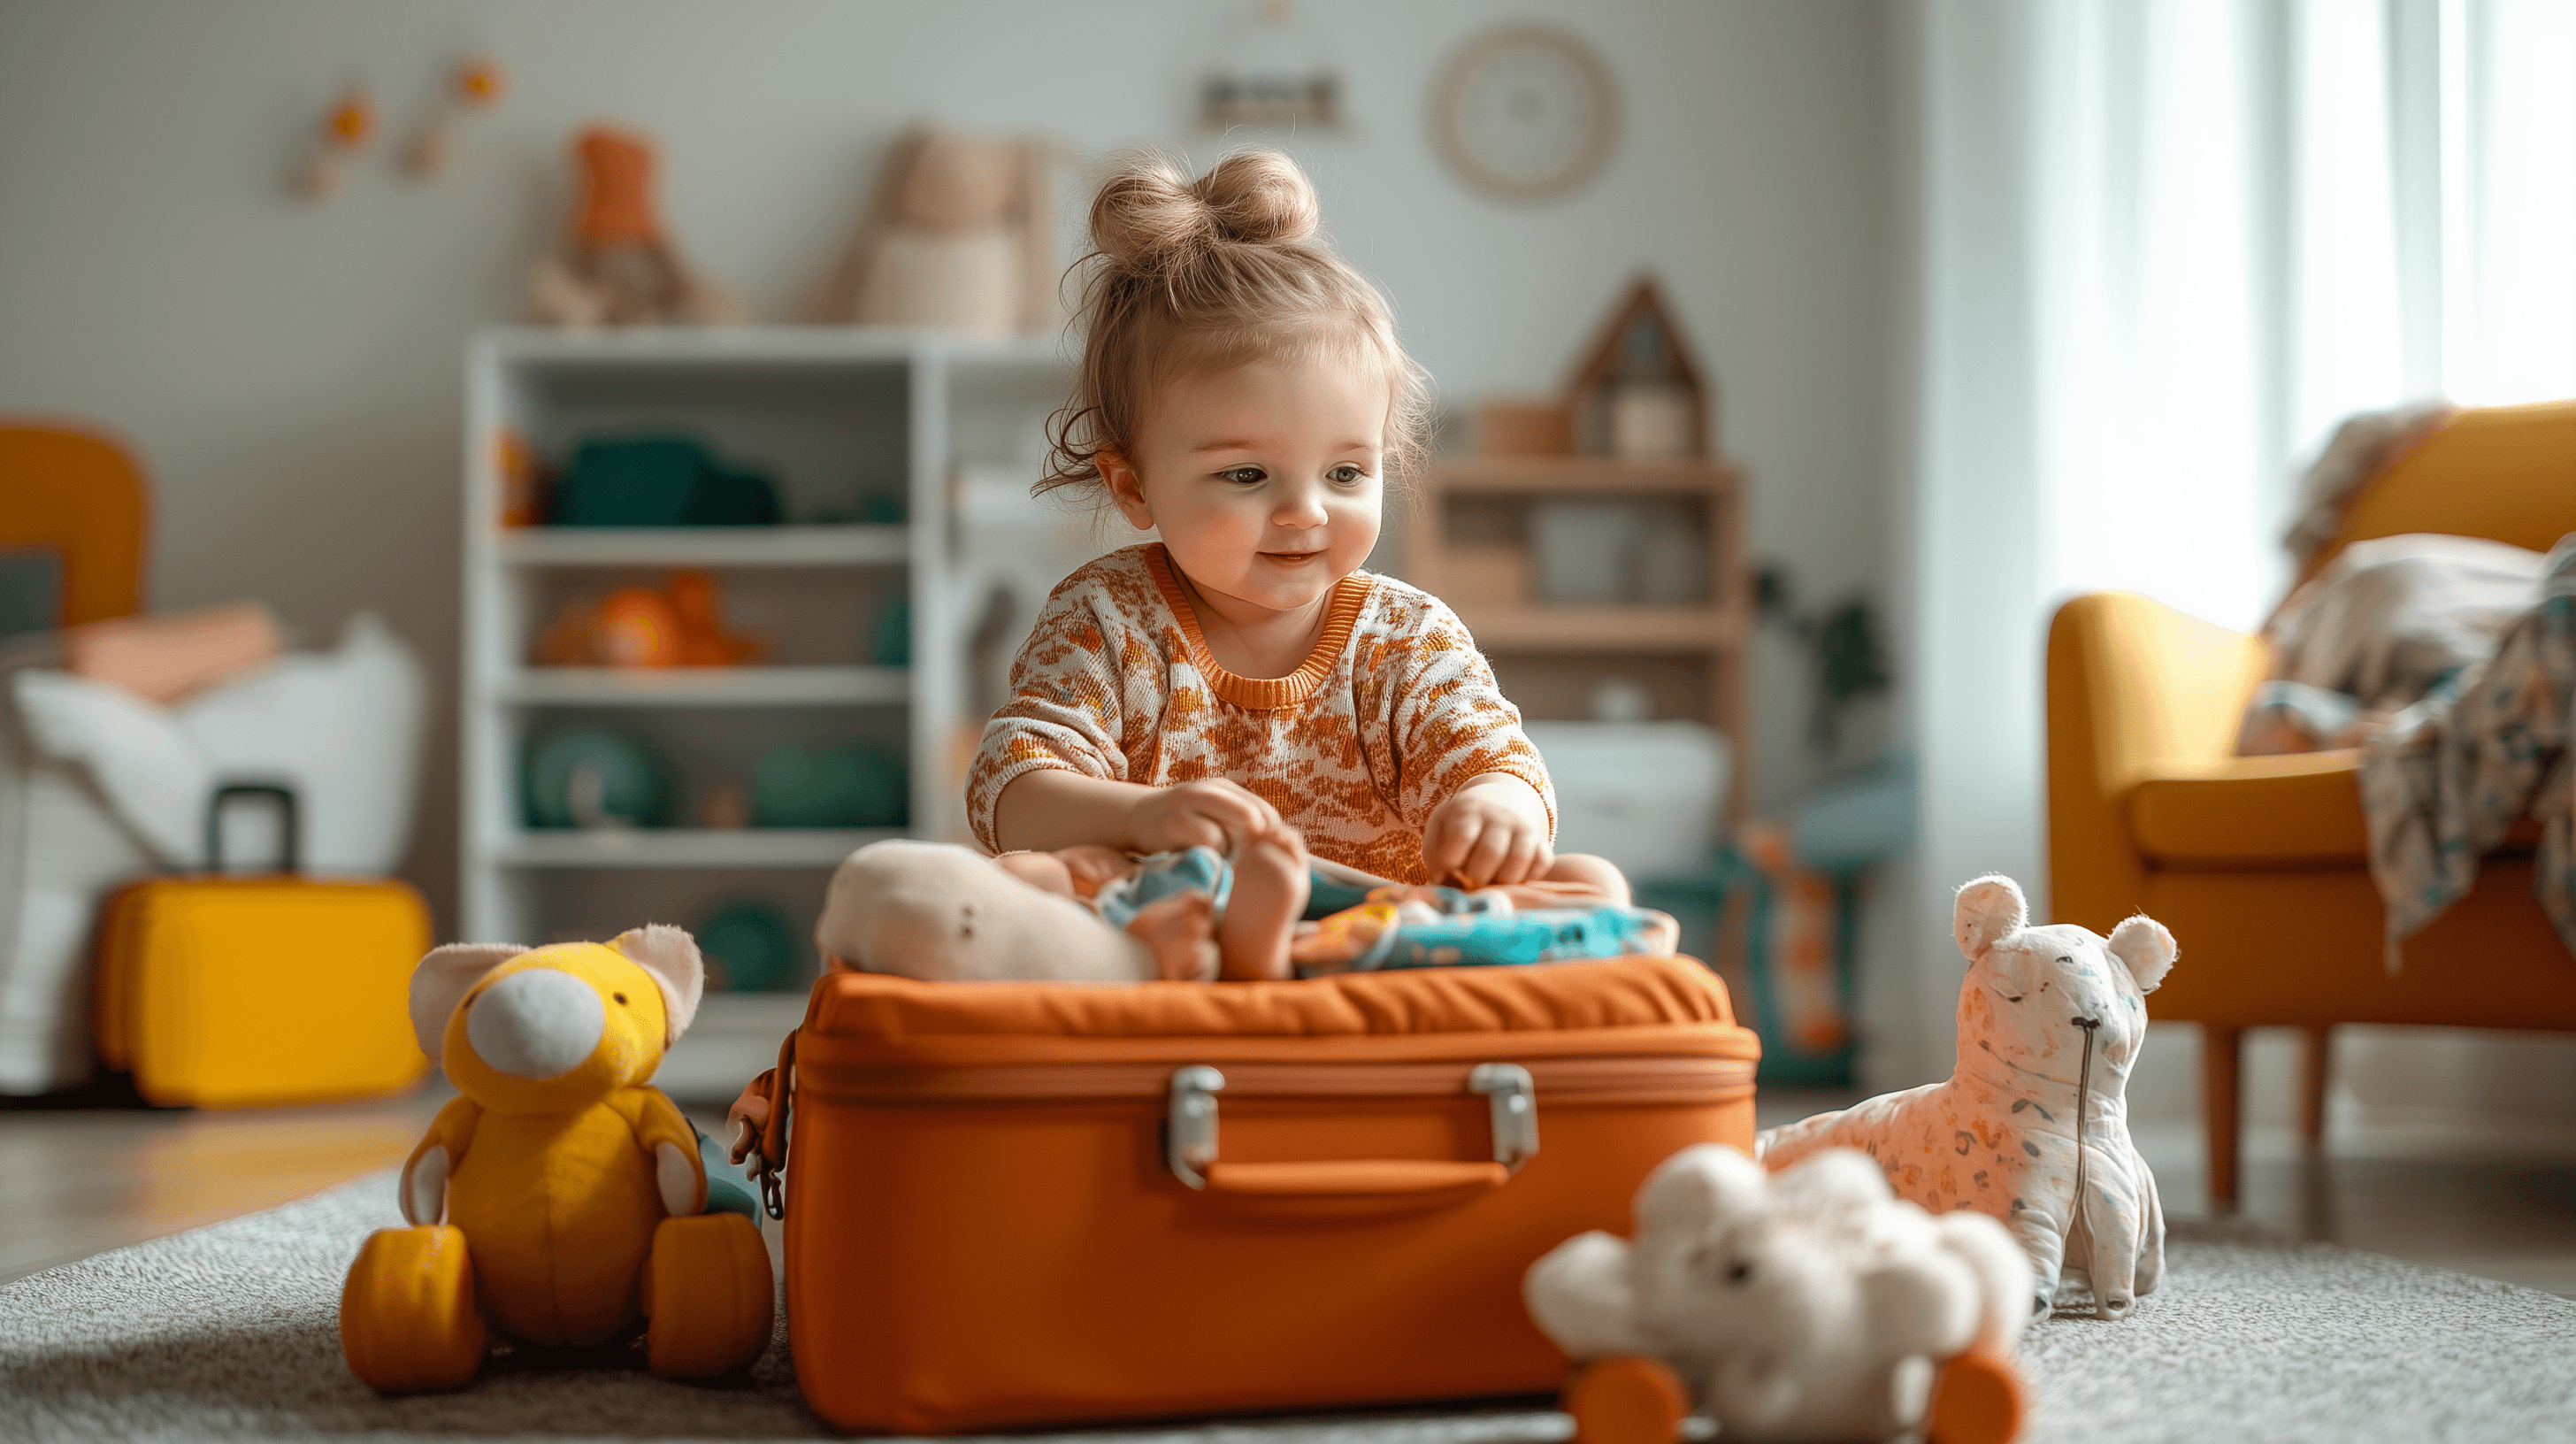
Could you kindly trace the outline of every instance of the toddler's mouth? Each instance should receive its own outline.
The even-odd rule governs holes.
[[[1322,549],[1310,551],[1265,551],[1258,554],[1263,557],[1284,565],[1299,565],[1320,557],[1324,554]]]

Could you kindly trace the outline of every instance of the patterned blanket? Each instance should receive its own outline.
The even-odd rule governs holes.
[[[2536,606],[2511,626],[2493,658],[2447,682],[2399,714],[2366,743],[2359,780],[2369,833],[2371,870],[2387,911],[2387,969],[2399,971],[2402,944],[2471,889],[2481,857],[2498,845],[2515,819],[2528,810],[2542,825],[2534,891],[2567,947],[2576,952],[2576,748],[2571,746],[2571,719],[2576,716],[2576,534],[2570,534],[2549,552]]]

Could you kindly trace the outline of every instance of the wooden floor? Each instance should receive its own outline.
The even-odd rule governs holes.
[[[405,1158],[449,1092],[436,1081],[413,1094],[381,1102],[306,1109],[232,1112],[0,1111],[0,1282],[113,1248],[276,1205]],[[2465,1138],[2456,1131],[2339,1128],[2322,1158],[2305,1155],[2293,1137],[2256,1133],[2249,1141],[2243,1177],[2244,1215],[2284,1231],[2576,1297],[2576,1138]],[[2207,1211],[2198,1131],[2177,1126],[2137,1133],[2170,1215],[2185,1216]],[[1766,1126],[1852,1100],[1834,1096],[1771,1093],[1761,1101]],[[700,1126],[713,1131],[719,1120],[700,1115]]]

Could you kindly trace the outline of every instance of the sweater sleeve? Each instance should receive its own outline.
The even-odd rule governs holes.
[[[1027,772],[1053,768],[1110,781],[1128,781],[1126,754],[1121,744],[1124,698],[1113,656],[1119,631],[1095,604],[1093,590],[1075,578],[1053,593],[1012,665],[1009,697],[986,725],[966,785],[968,819],[974,836],[987,850],[1000,851],[993,829],[998,799],[1008,784]]]
[[[1518,776],[1538,793],[1546,812],[1551,840],[1557,823],[1556,802],[1543,759],[1522,730],[1520,712],[1503,694],[1463,622],[1444,604],[1425,595],[1423,613],[1410,635],[1395,642],[1391,730],[1399,760],[1397,810],[1407,825],[1418,831],[1426,826],[1431,813],[1471,778],[1490,772]]]

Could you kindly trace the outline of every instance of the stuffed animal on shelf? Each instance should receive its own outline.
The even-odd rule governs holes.
[[[725,623],[720,587],[713,575],[699,569],[676,572],[662,591],[636,585],[620,588],[598,600],[578,599],[565,603],[540,636],[533,655],[540,666],[606,666],[640,668],[729,666],[762,662],[769,653],[768,640],[759,634],[733,632]]]
[[[1532,1321],[1579,1365],[1566,1397],[1586,1444],[1670,1444],[1686,1403],[1716,1422],[1721,1438],[1875,1441],[1924,1429],[1944,1444],[1999,1443],[2016,1433],[2021,1390],[2007,1358],[2027,1323],[2028,1268],[2012,1237],[1992,1219],[1969,1211],[1936,1216],[1892,1196],[1878,1168],[1863,1153],[1828,1149],[1775,1176],[1727,1145],[1702,1144],[1678,1152],[1651,1173],[1635,1198],[1633,1240],[1595,1231],[1569,1240],[1531,1266],[1523,1290]],[[1658,1361],[1670,1371],[1669,1410],[1653,1409]]]
[[[2153,1179],[2128,1130],[2123,1089],[2147,1028],[2142,996],[2158,987],[2178,957],[2171,932],[2144,915],[2124,919],[2107,939],[2076,925],[2029,926],[2026,899],[2012,879],[1991,874],[1968,883],[1957,894],[1953,932],[1970,965],[1959,996],[1957,1066],[1949,1081],[1880,1097],[1764,1132],[1756,1140],[1756,1155],[1771,1168],[1783,1169],[1824,1148],[1861,1148],[1877,1159],[1897,1194],[1936,1212],[1970,1208],[2001,1220],[2023,1244],[2033,1272],[2036,1312],[2050,1308],[2061,1273],[2089,1283],[2099,1318],[2125,1318],[2160,1279],[2164,1223]]]
[[[703,986],[703,961],[690,935],[674,927],[631,929],[609,944],[452,945],[433,950],[414,971],[409,1005],[418,1041],[459,1089],[401,1171],[398,1201],[410,1226],[372,1234],[351,1267],[341,1305],[343,1355],[361,1381],[387,1392],[455,1387],[473,1378],[494,1336],[540,1347],[597,1346],[644,1332],[649,1366],[666,1376],[720,1375],[757,1357],[770,1341],[775,1293],[766,1248],[748,1211],[709,1212],[709,1180],[696,1131],[665,1095],[647,1086],[666,1049],[689,1025]],[[727,1182],[738,1208],[751,1203]]]
[[[983,137],[935,126],[907,131],[889,149],[868,214],[831,272],[806,307],[804,319],[817,323],[919,326],[993,337],[1038,331],[1054,319],[1058,276],[1054,253],[1056,144],[1037,136]]]
[[[537,320],[570,326],[733,322],[740,319],[740,307],[729,294],[693,268],[665,232],[654,196],[655,153],[650,139],[618,128],[601,126],[582,131],[573,147],[582,172],[582,196],[565,250],[539,260],[530,277],[530,300]]]

